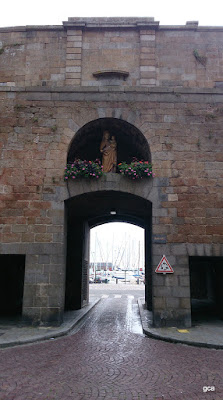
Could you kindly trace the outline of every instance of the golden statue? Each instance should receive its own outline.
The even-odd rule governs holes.
[[[104,131],[102,141],[100,146],[100,150],[102,154],[102,158],[103,172],[116,172],[117,158],[117,144],[114,136],[112,136],[110,141],[110,135],[108,131]]]

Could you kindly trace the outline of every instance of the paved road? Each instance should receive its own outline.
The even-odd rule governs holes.
[[[163,342],[144,337],[139,327],[139,320],[136,303],[137,293],[141,295],[139,290],[129,292],[125,291],[118,293],[112,290],[103,293],[101,289],[102,300],[92,311],[88,316],[84,325],[76,333],[64,338],[36,344],[3,350],[0,351],[0,400],[99,400],[223,400],[223,351],[191,347]],[[202,386],[213,386],[217,388],[215,392],[203,393]]]

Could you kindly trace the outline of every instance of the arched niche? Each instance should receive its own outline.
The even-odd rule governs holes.
[[[117,163],[124,161],[128,163],[131,162],[133,157],[135,157],[140,160],[152,161],[149,146],[147,140],[138,128],[127,122],[120,119],[112,118],[101,118],[88,123],[78,130],[73,139],[70,145],[68,153],[67,162],[69,163],[73,162],[76,158],[88,160],[94,160],[98,158],[101,159],[100,144],[102,139],[103,131],[108,130],[110,134],[115,136],[117,143]]]

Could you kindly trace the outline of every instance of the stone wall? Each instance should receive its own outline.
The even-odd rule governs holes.
[[[0,63],[0,86],[17,86],[21,87],[28,86],[41,86],[47,85],[60,86],[64,85],[65,79],[66,44],[67,40],[67,36],[63,29],[54,27],[54,29],[5,28],[0,28],[0,42],[1,46]]]
[[[186,25],[185,29],[179,30],[166,29],[161,27],[160,31],[156,36],[157,77],[158,86],[173,86],[178,87],[205,88],[212,88],[223,82],[223,61],[222,57],[223,51],[223,31],[218,29],[194,26],[194,30],[190,25]],[[196,59],[195,55],[199,56]]]
[[[69,147],[77,131],[87,124],[102,118],[115,118],[135,126],[145,137],[149,144],[155,175],[152,191],[141,182],[121,184],[104,177],[96,186],[80,182],[76,187],[76,195],[96,190],[118,190],[139,195],[152,202],[153,235],[152,239],[153,271],[164,253],[175,270],[172,276],[153,275],[153,301],[156,326],[174,323],[190,326],[190,301],[189,256],[223,256],[222,204],[223,182],[222,128],[223,124],[223,90],[214,87],[217,80],[223,80],[222,73],[221,30],[195,28],[177,29],[154,26],[152,21],[140,28],[130,21],[135,26],[104,28],[98,31],[97,26],[87,28],[73,27],[73,20],[61,27],[0,29],[0,33],[3,50],[0,56],[1,74],[0,85],[1,179],[0,189],[1,197],[1,237],[0,254],[26,254],[26,264],[23,312],[24,317],[38,323],[55,322],[59,323],[62,319],[64,300],[66,241],[64,223],[64,201],[70,196],[62,179]],[[127,80],[106,81],[108,87],[91,75],[98,69],[125,69],[130,72]],[[201,54],[206,48],[207,63],[205,67],[197,62],[192,53],[195,44]],[[176,53],[170,57],[170,45]],[[127,51],[131,42],[134,51]],[[174,39],[177,46],[171,46]]]
[[[116,18],[109,19],[103,18],[70,18],[60,26],[40,26],[28,27],[0,28],[0,85],[17,86],[21,87],[34,86],[96,86],[113,85],[150,87],[154,86],[171,87],[211,88],[223,85],[223,61],[222,56],[223,44],[223,28],[199,27],[197,23],[188,23],[184,26],[162,26],[151,18],[144,19],[130,18],[126,19]],[[113,71],[123,71],[128,72],[128,77],[118,76],[111,76],[101,79],[93,75],[94,72]]]

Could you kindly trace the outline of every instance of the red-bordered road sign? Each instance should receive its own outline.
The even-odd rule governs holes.
[[[157,273],[164,273],[162,274],[170,273],[174,273],[174,271],[170,264],[169,263],[165,255],[163,255],[163,256],[155,271]]]

